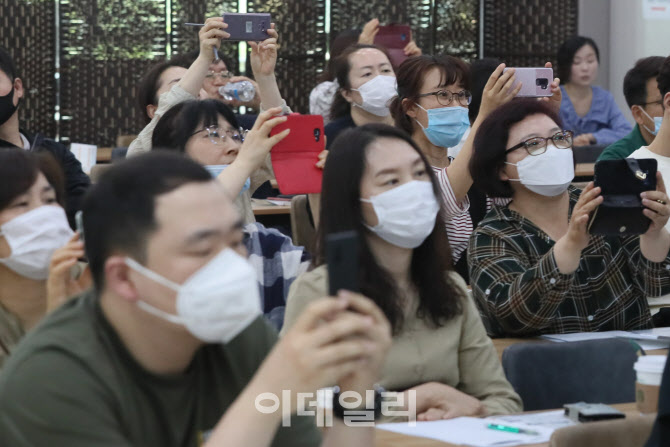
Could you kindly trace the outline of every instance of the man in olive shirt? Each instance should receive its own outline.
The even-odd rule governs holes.
[[[623,88],[626,101],[636,122],[632,131],[622,139],[608,146],[597,159],[599,160],[625,159],[642,146],[647,146],[653,141],[658,130],[655,124],[655,118],[663,116],[663,109],[661,103],[661,98],[656,79],[659,74],[665,58],[657,56],[643,58],[638,60],[633,68],[628,71],[624,79]]]
[[[342,389],[360,392],[372,388],[390,343],[390,329],[380,310],[369,300],[354,294],[342,294],[337,299],[325,298],[302,314],[298,327],[277,342],[276,334],[262,318],[253,271],[243,257],[241,221],[224,189],[203,167],[174,153],[151,153],[123,162],[106,173],[85,199],[83,216],[86,250],[96,289],[64,305],[26,337],[7,362],[0,376],[0,445],[16,447],[143,446],[317,446],[321,441],[312,417],[292,416],[289,427],[282,423],[282,410],[288,407],[295,411],[295,394],[338,383]],[[337,418],[323,445],[369,446],[374,443],[373,428],[347,426]],[[256,410],[256,399],[265,392],[279,397],[280,409],[269,415]],[[284,396],[281,390],[291,390],[291,396]]]

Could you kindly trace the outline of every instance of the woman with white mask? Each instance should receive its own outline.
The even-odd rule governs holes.
[[[475,185],[491,197],[503,197],[512,199],[508,206],[496,206],[481,222],[473,234],[468,250],[472,290],[490,337],[530,336],[553,333],[648,329],[652,326],[647,298],[670,293],[670,234],[664,227],[670,215],[669,201],[661,174],[657,174],[657,190],[642,193],[643,214],[652,220],[650,227],[644,235],[614,236],[593,235],[589,233],[589,219],[603,200],[600,189],[590,183],[581,191],[570,184],[574,176],[573,132],[564,129],[556,110],[535,100],[516,100],[497,109],[481,125],[476,135],[470,169]]]
[[[470,90],[470,71],[468,65],[459,58],[447,55],[425,55],[408,59],[397,69],[398,97],[391,103],[391,111],[396,126],[410,133],[430,163],[437,177],[445,205],[446,230],[452,250],[456,271],[468,281],[467,247],[470,236],[477,223],[491,207],[493,203],[476,190],[471,190],[472,182],[468,169],[474,135],[481,122],[497,107],[513,99],[521,85],[512,88],[515,78],[513,69],[502,72],[506,65],[500,64],[491,75],[484,89],[478,114],[470,129],[469,111],[468,107],[472,98]],[[470,130],[457,156],[452,159],[448,154],[448,149],[458,145]],[[553,97],[556,108],[560,107],[560,90],[556,81],[551,87],[558,98]]]
[[[36,325],[46,313],[56,308],[69,297],[81,291],[90,284],[90,275],[80,275],[81,283],[71,277],[71,269],[77,265],[77,259],[84,256],[83,244],[70,228],[63,207],[63,176],[56,162],[45,154],[37,154],[17,148],[2,148],[0,152],[0,366],[26,332]]]
[[[346,129],[367,124],[376,123],[393,124],[389,109],[390,102],[397,94],[395,74],[391,63],[385,50],[378,46],[365,44],[355,44],[344,50],[340,56],[334,61],[336,78],[339,86],[338,92],[335,96],[330,113],[330,121],[324,129],[328,147],[332,144],[337,136]]]
[[[386,389],[396,391],[416,390],[417,394],[417,413],[420,420],[426,420],[516,412],[521,409],[521,402],[505,378],[493,345],[486,335],[479,314],[461,278],[454,272],[440,208],[441,204],[437,182],[428,162],[417,146],[405,132],[386,125],[372,124],[345,131],[332,148],[324,172],[320,223],[314,269],[300,276],[290,288],[284,328],[290,328],[307,305],[328,292],[328,277],[325,262],[325,238],[327,234],[353,230],[359,235],[359,283],[361,292],[373,300],[385,313],[393,328],[393,343],[388,354],[380,382]]]

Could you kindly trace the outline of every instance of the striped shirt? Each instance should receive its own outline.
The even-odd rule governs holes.
[[[642,329],[651,327],[651,318],[646,296],[656,297],[670,292],[670,256],[660,263],[651,262],[641,254],[638,236],[617,237],[591,236],[589,244],[582,252],[579,268],[571,274],[561,274],[555,261],[552,239],[534,224],[506,206],[495,206],[481,222],[473,234],[468,250],[472,291],[480,310],[487,331],[491,337],[596,331]],[[570,187],[570,214],[581,193],[577,188]]]
[[[439,168],[432,166],[438,181],[444,206],[443,217],[446,223],[446,229],[454,263],[458,261],[463,253],[468,248],[468,242],[473,230],[472,220],[468,211],[470,204],[469,200],[467,196],[459,202],[456,198],[447,174],[447,168]]]

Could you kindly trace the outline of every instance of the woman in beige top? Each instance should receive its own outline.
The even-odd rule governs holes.
[[[359,284],[361,293],[371,298],[385,313],[392,325],[394,336],[380,383],[389,390],[417,390],[417,418],[424,420],[518,412],[522,408],[520,399],[505,378],[495,350],[485,331],[475,306],[462,280],[453,270],[443,221],[440,215],[439,189],[433,172],[424,155],[405,132],[385,125],[373,124],[351,129],[342,134],[333,145],[324,172],[319,236],[314,270],[304,274],[295,281],[289,293],[284,328],[289,329],[310,302],[328,294],[324,243],[326,234],[355,230],[359,236]]]
[[[36,325],[49,311],[53,310],[70,297],[90,286],[90,275],[87,268],[82,276],[77,260],[84,255],[83,244],[70,228],[63,207],[64,194],[63,175],[56,161],[47,154],[30,152],[20,148],[2,148],[0,152],[0,367],[26,332]],[[71,274],[76,269],[76,280]]]

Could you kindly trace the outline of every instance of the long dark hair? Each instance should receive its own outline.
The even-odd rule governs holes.
[[[364,226],[360,198],[360,184],[365,169],[367,149],[377,138],[390,138],[402,140],[411,146],[420,156],[430,177],[437,199],[441,197],[435,176],[427,160],[410,136],[401,130],[382,124],[369,124],[344,131],[335,141],[330,150],[323,177],[320,223],[318,229],[316,255],[314,261],[315,267],[324,264],[326,257],[325,237],[330,233],[355,230],[360,237],[359,280],[362,293],[372,299],[382,310],[391,323],[395,334],[401,329],[404,321],[403,299],[391,275],[378,264],[365,237],[368,231]],[[411,266],[411,278],[419,293],[418,315],[439,327],[462,312],[462,294],[454,281],[447,273],[453,270],[450,247],[447,239],[444,220],[439,213],[433,231],[423,243],[413,251]]]
[[[387,50],[379,46],[366,44],[356,44],[350,46],[343,51],[338,57],[334,59],[334,68],[335,78],[339,85],[339,89],[334,97],[330,112],[330,116],[332,120],[344,117],[350,114],[351,110],[351,106],[341,94],[341,90],[351,90],[351,85],[349,75],[351,68],[350,56],[360,50],[368,48],[375,49],[383,53],[390,59]]]
[[[335,68],[335,61],[342,53],[348,47],[357,43],[361,30],[352,29],[340,32],[332,41],[330,47],[330,58],[323,73],[318,77],[317,82],[321,83],[329,81],[333,81],[336,77]]]
[[[207,100],[192,100],[179,103],[167,111],[159,120],[152,135],[152,148],[170,149],[185,153],[185,146],[192,134],[198,130],[198,126],[210,126],[217,125],[219,116],[224,117],[235,130],[240,126],[232,110],[222,102],[214,99]]]

